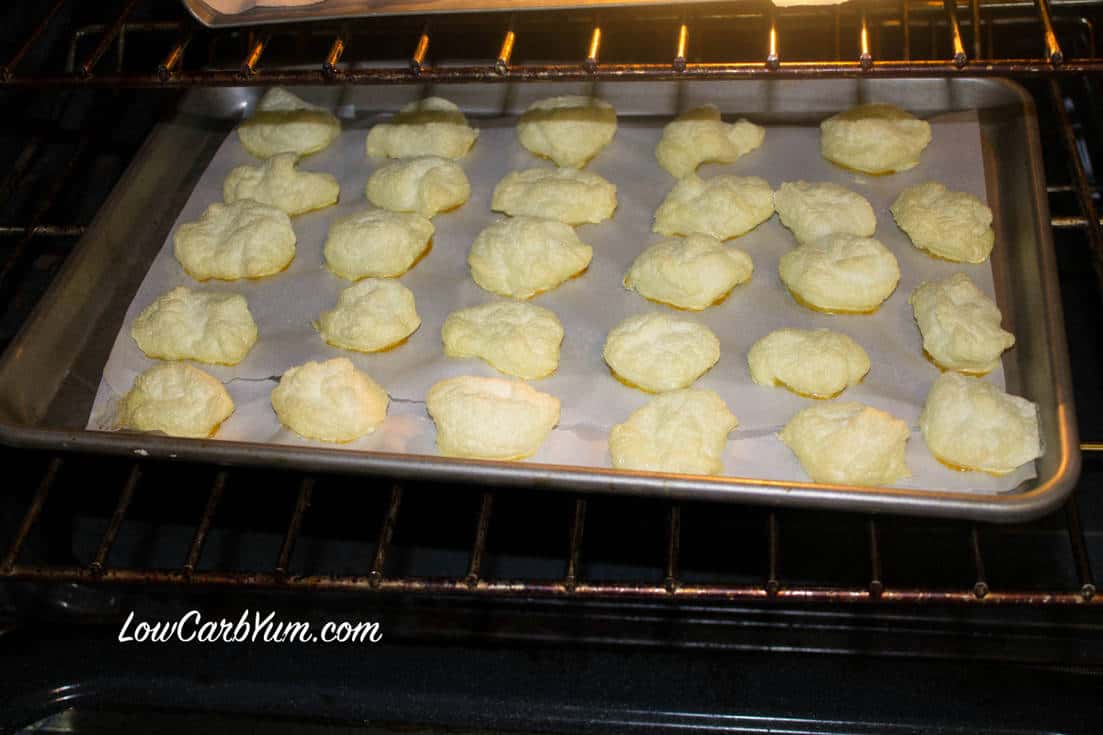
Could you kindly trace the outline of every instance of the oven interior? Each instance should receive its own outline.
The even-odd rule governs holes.
[[[1097,165],[1103,158],[1103,103],[1096,29],[1103,7],[1093,2],[856,2],[836,8],[775,10],[762,3],[384,18],[209,31],[173,2],[17,3],[0,34],[0,94],[9,113],[0,122],[0,348],[10,343],[151,129],[189,86],[219,84],[518,81],[543,75],[717,76],[720,85],[763,76],[1007,74],[1028,87],[1037,105],[1084,459],[1080,487],[1063,509],[1035,523],[1003,526],[923,519],[405,482],[0,448],[7,477],[0,499],[0,647],[5,650],[0,728],[12,731],[47,716],[45,731],[258,727],[370,732],[425,726],[460,731],[637,732],[644,727],[670,731],[862,732],[1090,730],[1100,713],[1103,634],[1095,582],[1103,557],[1102,236]],[[387,644],[362,651],[251,646],[226,651],[179,646],[135,650],[112,639],[129,610],[166,619],[198,606],[207,614],[262,608],[305,619],[368,618],[383,620]]]

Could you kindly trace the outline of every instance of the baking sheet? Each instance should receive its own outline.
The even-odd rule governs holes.
[[[808,479],[775,432],[809,401],[785,391],[751,384],[745,354],[756,339],[779,327],[828,327],[850,334],[869,352],[873,368],[862,384],[845,392],[843,400],[857,400],[890,412],[914,427],[907,454],[913,475],[898,486],[991,493],[1011,489],[1034,475],[1033,463],[1004,478],[949,470],[928,455],[917,428],[919,411],[937,369],[925,360],[906,297],[921,282],[964,270],[986,293],[994,294],[991,266],[956,264],[935,260],[915,249],[893,223],[887,207],[904,187],[932,178],[987,199],[978,124],[972,112],[933,117],[934,138],[917,169],[890,177],[866,177],[837,169],[818,156],[818,126],[769,125],[764,146],[734,164],[702,166],[702,177],[725,173],[762,176],[775,188],[786,180],[833,180],[868,197],[878,215],[877,237],[898,256],[902,274],[898,289],[875,315],[822,315],[795,305],[777,278],[777,259],[796,243],[775,218],[731,244],[747,251],[756,263],[752,282],[738,287],[724,303],[694,316],[718,333],[723,348],[720,362],[695,385],[718,391],[741,421],[725,450],[726,475],[793,481]],[[287,272],[260,281],[208,282],[198,287],[246,295],[262,338],[238,367],[201,366],[225,382],[238,407],[217,438],[284,444],[310,445],[279,425],[267,399],[283,370],[307,360],[346,355],[383,385],[393,398],[383,429],[343,448],[434,455],[434,431],[423,402],[429,387],[439,379],[460,374],[497,375],[481,361],[444,358],[439,329],[450,311],[496,298],[477,287],[466,272],[466,253],[477,232],[499,217],[488,209],[492,186],[511,169],[547,165],[517,145],[513,118],[472,118],[482,134],[471,154],[461,162],[472,182],[472,199],[458,211],[437,216],[433,250],[401,281],[414,292],[423,324],[401,349],[371,356],[327,346],[310,325],[348,283],[325,270],[321,253],[329,221],[368,205],[362,192],[372,170],[383,162],[364,159],[365,131],[381,117],[343,107],[345,130],[332,147],[301,162],[301,169],[334,173],[343,187],[339,206],[294,219],[299,253]],[[561,422],[531,462],[608,468],[606,432],[649,399],[647,395],[621,385],[609,373],[600,355],[605,334],[627,315],[662,308],[624,290],[620,281],[629,263],[641,250],[663,238],[650,232],[650,216],[675,181],[655,163],[653,152],[667,118],[622,117],[616,138],[588,167],[618,185],[619,206],[612,221],[578,228],[580,237],[594,247],[594,259],[586,274],[534,300],[556,312],[567,329],[558,372],[532,384],[562,400]],[[178,285],[197,287],[173,259],[170,234],[131,304],[106,366],[87,427],[109,429],[115,401],[152,362],[143,356],[128,335],[135,315],[163,292]],[[255,163],[232,133],[219,149],[176,221],[194,221],[211,202],[220,201],[222,180],[233,166]],[[1002,367],[985,379],[1004,386]]]

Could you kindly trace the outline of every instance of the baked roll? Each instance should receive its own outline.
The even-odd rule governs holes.
[[[932,139],[931,126],[902,109],[888,104],[867,104],[857,106],[824,120],[821,124],[821,153],[824,158],[838,165],[858,172],[876,175],[896,173],[913,168],[918,164],[922,153]]]
[[[283,88],[275,87],[266,92],[258,104],[256,111],[238,127],[237,132],[243,147],[252,155],[264,159],[283,153],[290,153],[300,157],[318,152],[328,147],[341,133],[341,125],[338,119],[329,112],[306,102]]]
[[[440,381],[431,387],[426,400],[427,409],[436,426],[436,441],[439,452],[446,456],[500,460],[518,460],[532,455],[538,450],[559,420],[560,402],[553,396],[536,390],[520,380],[461,376]]]
[[[356,368],[350,360],[342,357],[320,362],[311,361],[286,370],[270,397],[274,411],[282,424],[304,438],[329,442],[346,443],[372,433],[382,424],[386,416],[389,400],[387,393],[369,376]]]
[[[159,431],[173,437],[202,438],[213,436],[221,424],[234,412],[234,402],[221,382],[206,372],[186,362],[167,362],[156,364],[138,376],[129,392],[124,395],[117,406],[117,423],[119,427],[141,431]]]
[[[551,310],[529,303],[514,301],[497,301],[455,311],[448,316],[442,327],[442,339],[446,356],[459,358],[478,357],[502,373],[525,379],[543,378],[553,373],[558,365],[561,345],[564,335],[562,324]]]
[[[282,153],[271,157],[260,166],[239,166],[229,172],[223,186],[223,199],[228,204],[243,199],[249,199],[273,206],[293,216],[324,208],[337,203],[340,188],[336,178],[329,174],[299,171],[296,167],[297,156],[293,153]]]
[[[831,401],[812,405],[793,416],[778,436],[796,456],[805,471],[814,482],[854,485],[887,486],[911,475],[905,460],[905,449],[910,433],[907,423],[887,413],[859,403]]]
[[[756,384],[766,386],[782,386],[800,395],[822,399],[833,398],[848,388],[861,382],[870,369],[870,359],[865,350],[847,335],[826,329],[807,330],[795,329],[778,329],[755,342],[747,355],[751,378]]]
[[[599,152],[611,142],[616,132],[617,124],[615,108],[607,102],[594,97],[567,95],[541,100],[530,105],[520,118],[517,125],[518,140],[525,149],[538,156],[550,159],[561,167],[582,168]]]
[[[661,242],[649,247],[634,260],[623,280],[625,287],[652,301],[668,304],[681,309],[702,310],[722,301],[734,287],[750,280],[753,272],[753,264],[749,255],[737,248],[724,246],[719,240],[707,235],[691,235]]]
[[[835,234],[798,247],[784,254],[779,262],[780,278],[798,302],[815,310],[831,313],[872,313],[895,291],[901,273],[895,256],[878,240],[843,234]]]
[[[366,196],[374,206],[397,212],[415,212],[427,218],[458,208],[468,200],[471,190],[469,180],[461,167],[453,161],[439,156],[423,156],[399,161],[380,168],[373,172],[366,185]]]
[[[993,248],[995,235],[991,226],[993,219],[992,211],[976,197],[968,193],[953,191],[936,182],[926,182],[908,188],[899,195],[890,208],[894,218],[916,247],[940,258],[956,262],[981,263],[987,260]]]
[[[615,186],[597,174],[570,168],[535,168],[508,173],[493,189],[491,209],[511,216],[526,215],[551,219],[571,225],[602,222],[610,218],[617,206]]]
[[[774,205],[782,224],[791,230],[799,243],[808,243],[833,234],[847,234],[862,237],[873,237],[876,227],[876,218],[870,202],[859,194],[832,182],[797,182],[784,182],[774,194]]]
[[[998,366],[1001,354],[1015,344],[1015,336],[1000,327],[1002,316],[995,302],[989,298],[963,273],[958,273],[940,281],[922,283],[908,298],[923,339],[923,348],[932,361],[941,368],[977,375],[983,375]]]
[[[180,224],[173,236],[174,255],[188,274],[199,282],[212,279],[229,280],[263,277],[279,273],[291,263],[296,253],[296,237],[287,214],[275,207],[247,199],[241,199],[229,204],[214,203],[209,206],[198,221]]]
[[[688,387],[718,361],[720,354],[719,340],[709,328],[697,322],[654,312],[633,316],[624,320],[608,334],[603,350],[604,359],[615,375],[623,382],[647,392],[658,393]]]
[[[518,216],[497,222],[484,229],[476,238],[469,253],[468,262],[473,278],[478,285],[489,292],[523,300],[555,288],[567,280],[580,274],[589,266],[593,252],[591,247],[581,241],[573,228],[560,222],[525,216]]]
[[[325,341],[336,347],[361,352],[378,352],[393,348],[404,342],[422,323],[416,310],[414,295],[409,289],[396,281],[388,279],[367,278],[345,288],[339,293],[336,308],[321,313],[316,326]]]
[[[765,135],[765,129],[742,118],[732,123],[723,122],[719,111],[714,105],[705,105],[683,113],[664,127],[661,139],[655,152],[659,165],[676,178],[683,178],[694,173],[700,164],[708,162],[721,163],[732,163],[762,145]]]
[[[400,276],[412,267],[430,248],[435,227],[429,220],[415,213],[400,213],[379,209],[368,209],[337,219],[330,225],[323,250],[326,265],[336,275],[349,280],[357,280],[368,277],[389,278]]]
[[[717,475],[723,471],[723,454],[728,435],[739,423],[718,394],[709,390],[685,389],[664,393],[651,399],[648,404],[632,413],[625,422],[614,426],[610,432],[609,445],[613,467],[620,469],[705,475]]]
[[[407,104],[388,121],[376,124],[370,130],[366,140],[366,154],[370,157],[404,158],[430,156],[457,159],[466,155],[477,140],[479,132],[469,125],[467,119],[458,106],[448,100],[438,97],[430,97]]]
[[[747,233],[772,216],[774,209],[772,189],[766,181],[758,177],[719,176],[704,180],[692,174],[678,182],[657,209],[654,218],[653,231],[665,235],[707,234],[720,240],[731,239]]]
[[[1026,399],[1006,393],[997,387],[980,379],[947,372],[936,379],[929,392],[920,417],[920,428],[926,445],[935,458],[954,469],[983,471],[995,475],[1007,474],[1043,455],[1036,405]]]
[[[166,360],[192,360],[211,364],[236,365],[245,357],[258,340],[258,329],[244,296],[238,294],[194,291],[183,287],[177,287],[160,296],[137,316],[131,328],[131,336],[146,356]]]

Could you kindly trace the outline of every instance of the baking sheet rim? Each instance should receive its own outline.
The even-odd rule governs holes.
[[[300,469],[445,480],[478,481],[553,489],[615,491],[626,486],[633,494],[845,509],[1016,522],[1039,516],[1057,506],[1073,488],[1078,477],[1081,460],[1074,417],[1062,311],[1059,300],[1042,299],[1050,339],[1045,344],[1052,359],[1058,440],[1051,449],[1061,454],[1056,469],[1027,490],[984,495],[926,489],[866,487],[732,477],[701,477],[529,463],[510,463],[376,452],[355,452],[318,447],[292,447],[243,442],[181,439],[151,434],[41,428],[0,421],[0,442],[13,446],[87,450],[104,453],[233,464],[293,467]],[[1026,129],[1026,153],[1034,208],[1042,290],[1051,297],[1057,294],[1056,273],[1041,166],[1038,126],[1033,100],[1022,86],[1008,80],[979,79],[972,82],[1004,88],[1017,98]],[[55,289],[61,289],[79,259],[73,256],[11,343],[2,360],[8,362]],[[137,157],[116,186],[120,189],[134,185],[142,162]],[[93,234],[94,222],[85,238]],[[163,132],[159,126],[151,135]]]

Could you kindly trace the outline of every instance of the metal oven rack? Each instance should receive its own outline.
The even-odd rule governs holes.
[[[197,85],[344,84],[532,80],[796,78],[888,76],[1011,76],[1033,78],[1052,104],[1055,145],[1062,146],[1070,183],[1049,186],[1053,202],[1073,196],[1077,212],[1053,217],[1054,229],[1082,231],[1099,284],[1103,284],[1103,232],[1090,179],[1090,156],[1078,143],[1076,111],[1066,105],[1066,87],[1102,72],[1090,3],[1009,0],[881,3],[854,2],[837,8],[775,10],[761,2],[666,10],[547,13],[368,20],[213,32],[199,27],[181,12],[168,19],[142,16],[144,0],[127,0],[110,20],[66,29],[70,40],[64,57],[35,62],[35,46],[48,35],[68,0],[55,0],[0,68],[0,94],[35,88],[173,88]],[[392,573],[393,539],[407,522],[404,511],[413,496],[446,491],[392,483],[364,491],[384,494],[380,514],[361,523],[373,550],[356,572],[297,571],[294,552],[316,505],[346,491],[334,477],[300,477],[290,497],[276,558],[263,570],[234,570],[200,562],[226,499],[250,481],[252,471],[209,468],[201,487],[201,510],[173,568],[112,563],[112,553],[136,500],[153,491],[148,478],[164,466],[138,461],[128,463],[117,486],[83,457],[30,455],[10,460],[44,464],[24,488],[5,493],[21,501],[11,537],[0,540],[0,580],[303,590],[352,590],[369,593],[703,601],[783,601],[794,604],[888,602],[922,604],[1092,606],[1101,604],[1076,497],[1043,527],[1068,538],[1060,563],[1072,572],[1047,587],[991,584],[985,550],[990,528],[953,525],[955,544],[970,570],[970,581],[959,586],[896,585],[882,549],[897,529],[894,519],[862,518],[856,527],[864,553],[862,581],[824,584],[786,576],[786,513],[732,508],[723,512],[754,519],[763,564],[750,577],[698,579],[683,573],[683,517],[701,509],[671,502],[647,501],[661,516],[655,580],[629,582],[585,574],[588,508],[630,502],[621,498],[569,499],[556,575],[500,576],[487,571],[488,541],[504,524],[517,525],[516,513],[499,522],[507,490],[476,492],[463,573],[448,576]],[[71,243],[84,232],[82,224],[53,220],[66,184],[79,175],[97,141],[90,131],[63,134],[71,152],[24,221],[0,223],[0,297],[6,306],[42,241]],[[28,552],[66,475],[99,474],[107,490],[118,489],[92,553],[79,563]],[[31,133],[0,185],[0,207],[15,194],[56,130]],[[518,54],[532,38],[535,58],[541,58],[564,27],[586,41],[575,58],[553,63],[517,62]],[[1037,58],[997,56],[1003,29],[1036,32]],[[618,39],[669,36],[672,43],[666,60],[646,60],[661,52],[637,43],[638,58],[618,60]],[[381,48],[399,48],[408,41],[409,59],[397,65],[364,65]],[[818,37],[823,58],[801,59],[809,34]],[[1057,37],[1066,27],[1084,53],[1068,54]],[[500,39],[481,51],[464,45],[467,35]],[[1081,444],[1090,467],[1103,447],[1101,441]],[[725,45],[716,39],[728,32],[734,38],[758,38],[758,42]],[[782,55],[786,38],[797,38],[793,60]],[[301,65],[313,47],[321,48],[320,63]],[[445,63],[457,51],[486,58]],[[731,53],[719,61],[707,60],[718,47]],[[544,525],[548,520],[534,514],[522,523]],[[441,48],[439,65],[430,60],[434,48]],[[700,54],[690,43],[700,33]],[[359,47],[366,58],[351,58]]]
[[[973,572],[969,583],[961,586],[896,586],[890,583],[896,571],[883,562],[882,545],[887,534],[903,533],[917,541],[925,526],[895,519],[862,519],[850,519],[845,527],[857,533],[867,554],[846,576],[865,576],[865,583],[840,584],[786,580],[785,514],[780,512],[742,513],[740,547],[750,544],[746,536],[761,540],[761,568],[749,574],[743,562],[729,580],[683,578],[681,568],[683,506],[674,502],[642,509],[652,517],[661,513],[665,534],[652,536],[645,557],[659,559],[652,581],[628,581],[615,575],[585,575],[584,547],[588,505],[602,504],[606,517],[617,499],[570,498],[559,549],[562,573],[555,576],[501,577],[484,573],[489,537],[515,523],[548,525],[546,517],[511,510],[496,529],[495,508],[505,490],[463,495],[474,515],[472,523],[456,518],[448,534],[468,536],[465,571],[453,576],[390,573],[392,540],[403,523],[404,500],[412,494],[422,506],[440,489],[408,488],[399,483],[357,490],[385,498],[380,515],[363,521],[363,542],[373,547],[356,572],[296,571],[294,553],[313,503],[334,504],[349,488],[327,488],[327,478],[301,477],[291,502],[277,510],[286,519],[278,549],[266,569],[232,570],[201,563],[208,538],[227,496],[251,481],[248,472],[212,471],[208,488],[191,490],[206,495],[189,540],[174,551],[179,560],[174,568],[113,565],[108,560],[136,495],[157,493],[155,483],[142,483],[147,468],[141,463],[131,464],[90,557],[83,564],[20,561],[22,549],[49,500],[54,485],[68,460],[51,458],[0,563],[0,579],[33,581],[246,588],[312,592],[341,591],[427,595],[473,595],[481,597],[670,600],[705,602],[869,603],[1099,606],[1103,597],[1098,595],[1091,561],[1075,500],[1044,528],[1068,535],[1065,556],[1056,565],[1074,570],[1062,587],[1020,589],[990,584],[984,550],[987,537],[1002,549],[1008,542],[1001,528],[926,524],[936,538],[947,539]],[[807,518],[794,524],[797,534],[809,534]],[[422,509],[408,524],[427,523]],[[1031,530],[1019,529],[1018,536],[1029,537]],[[759,530],[748,529],[762,517]]]
[[[636,9],[589,11],[434,16],[429,22],[375,19],[282,31],[272,25],[238,33],[244,52],[231,68],[188,68],[184,62],[191,43],[213,34],[187,19],[149,24],[127,22],[144,1],[129,0],[111,21],[83,31],[98,42],[77,64],[73,53],[66,71],[21,74],[20,64],[50,26],[51,19],[71,0],[55,0],[42,19],[0,69],[0,85],[88,85],[104,87],[268,84],[385,83],[549,80],[789,78],[935,76],[1072,76],[1103,71],[1103,59],[1096,56],[1093,39],[1088,55],[1067,56],[1058,39],[1056,9],[1073,9],[1074,22],[1092,23],[1074,11],[1086,0],[968,0],[959,7],[957,0],[860,0],[828,9],[804,8],[777,10],[769,2],[726,3],[719,6],[679,6],[668,10]],[[104,71],[101,62],[114,43],[121,47],[131,30],[158,30],[172,38],[158,64],[146,69]],[[573,59],[555,63],[515,62],[515,50],[523,48],[529,31],[537,36],[550,30],[559,34],[584,28],[588,41]],[[302,56],[293,67],[266,64],[269,42],[285,33],[326,37],[328,50],[317,64],[303,68]],[[359,41],[376,39],[381,34],[410,37],[408,63],[363,68],[342,64]],[[643,30],[671,36],[670,54],[661,61],[604,59],[603,48]],[[431,63],[431,51],[440,42],[444,47],[472,29],[498,36],[500,44],[478,50],[490,63]],[[997,25],[1035,25],[1041,53],[1036,57],[1002,58],[991,54],[991,37]],[[754,40],[744,49],[724,48],[726,58],[715,61],[691,57],[691,40],[697,31],[710,36],[717,28],[750,31]],[[782,37],[786,34],[798,35],[810,27],[820,34],[830,28],[835,50],[833,59],[786,58]],[[912,50],[925,40],[931,46],[922,58]],[[899,49],[895,57],[880,55],[890,45]],[[882,42],[888,35],[899,36],[894,45]],[[938,57],[947,42],[948,54]]]

